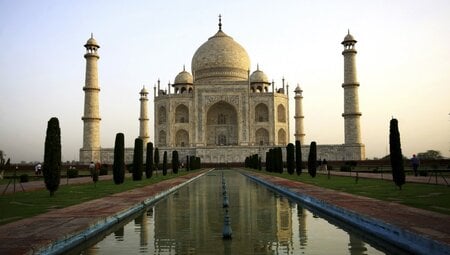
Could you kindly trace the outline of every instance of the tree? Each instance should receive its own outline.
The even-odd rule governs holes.
[[[266,156],[265,160],[266,158],[265,163],[265,167],[267,172],[270,172],[270,164],[269,166],[270,162],[269,164],[270,158],[270,150],[266,152]]]
[[[49,190],[51,196],[53,196],[55,192],[58,188],[60,183],[61,167],[62,163],[61,160],[61,141],[60,132],[59,121],[55,116],[48,121],[45,143],[45,145],[43,171],[44,178],[47,190]]]
[[[400,136],[397,119],[392,118],[390,122],[390,133],[389,137],[390,151],[390,160],[392,169],[393,179],[394,183],[401,189],[403,184],[405,183],[404,165],[401,147]]]
[[[189,161],[190,158],[187,154],[186,159],[186,171],[187,171],[191,170],[189,169],[190,167],[190,159]]]
[[[113,175],[114,183],[117,184],[122,184],[124,181],[125,175],[125,171],[124,150],[124,134],[122,133],[117,133],[116,136],[115,141],[114,154],[113,171]]]
[[[163,164],[162,169],[164,177],[167,173],[167,151],[164,151],[163,158]]]
[[[154,160],[155,170],[157,171],[159,167],[160,158],[159,155],[159,150],[156,146],[154,153]]]
[[[134,146],[133,163],[133,172],[132,176],[134,181],[141,180],[142,180],[143,168],[143,140],[139,138],[137,138],[136,137]]]
[[[146,166],[145,170],[146,176],[147,179],[152,177],[153,171],[153,143],[149,142],[148,144],[147,142],[146,162]]]
[[[97,162],[95,165],[94,169],[92,173],[92,179],[93,181],[95,186],[99,179],[99,175],[100,167],[101,167],[100,163]]]
[[[292,175],[294,172],[294,165],[295,167],[294,158],[295,154],[294,149],[294,145],[291,143],[289,143],[286,148],[286,154],[287,170],[290,175]]]
[[[279,173],[283,173],[284,169],[282,153],[282,151],[281,147],[277,147],[275,152],[276,158],[277,169]]]
[[[417,154],[417,157],[420,159],[431,159],[433,160],[438,159],[442,159],[443,157],[440,151],[432,150],[427,150],[426,152],[422,152]]]
[[[314,142],[311,142],[309,154],[308,159],[308,172],[313,178],[316,176],[317,164],[317,157],[316,146],[316,142],[312,141]]]
[[[175,149],[175,151],[172,151],[172,169],[173,173],[177,174],[178,173],[179,163],[179,158],[178,153]]]
[[[302,171],[302,157],[301,148],[301,144],[299,140],[296,140],[295,145],[295,163],[296,171],[297,175],[300,175]]]

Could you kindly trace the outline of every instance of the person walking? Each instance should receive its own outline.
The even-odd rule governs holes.
[[[413,154],[413,158],[412,156],[411,161],[415,177],[416,176],[418,176],[418,168],[420,164],[420,161],[418,157],[417,158],[415,154]]]

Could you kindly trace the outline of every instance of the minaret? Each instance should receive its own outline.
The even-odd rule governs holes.
[[[97,51],[100,47],[91,33],[91,37],[84,46],[86,50],[84,57],[86,60],[86,64],[85,85],[83,89],[85,93],[84,114],[82,118],[84,126],[83,131],[83,146],[80,150],[80,161],[84,163],[91,162],[100,162],[100,121],[101,119],[99,113],[99,94],[100,90],[98,82],[98,73],[97,62],[99,58]]]
[[[295,95],[295,117],[294,115],[295,123],[295,132],[294,137],[295,135],[295,140],[299,140],[302,146],[303,144],[304,146],[304,137],[305,137],[303,121],[304,119],[302,103],[303,95],[302,97],[302,92],[303,92],[298,84],[295,90],[294,89]]]
[[[360,119],[361,113],[359,110],[359,105],[358,88],[360,84],[357,79],[357,73],[355,59],[357,52],[355,48],[356,41],[352,35],[348,32],[342,43],[344,49],[342,53],[344,57],[344,83],[341,85],[344,89],[344,113],[341,115],[344,117],[345,125],[345,144],[350,145],[361,144]]]
[[[148,104],[148,92],[144,86],[142,90],[140,92],[140,116],[139,121],[140,123],[139,138],[143,140],[144,147],[144,149],[149,141],[149,132]]]

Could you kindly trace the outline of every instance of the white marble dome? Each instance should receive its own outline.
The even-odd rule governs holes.
[[[250,83],[270,83],[268,78],[266,74],[262,71],[258,69],[260,68],[258,66],[257,70],[252,73],[250,77]]]
[[[250,65],[250,59],[245,49],[231,37],[227,35],[220,29],[215,35],[211,37],[197,49],[192,59],[192,73],[196,81],[209,78],[233,80],[248,80],[248,72]]]
[[[184,70],[178,74],[175,78],[174,82],[175,86],[177,84],[193,84],[193,79],[192,75],[188,72]]]

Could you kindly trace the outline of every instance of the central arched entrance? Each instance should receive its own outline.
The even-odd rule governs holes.
[[[237,145],[238,143],[238,130],[237,113],[235,108],[231,104],[221,101],[216,103],[210,107],[207,113],[206,132],[206,142],[208,146],[214,146]]]

